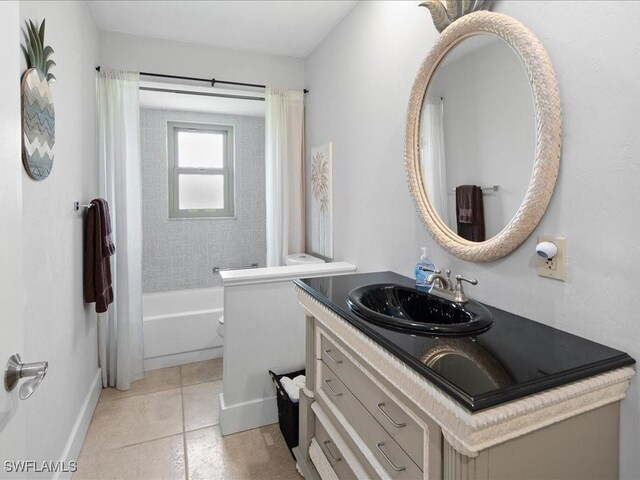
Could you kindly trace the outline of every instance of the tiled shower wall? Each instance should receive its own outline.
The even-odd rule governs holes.
[[[143,238],[143,293],[220,286],[220,275],[212,273],[212,267],[244,266],[254,263],[264,266],[266,261],[264,131],[264,118],[151,109],[141,109],[142,188]],[[179,121],[233,125],[235,132],[235,219],[168,219],[167,125],[168,121]]]

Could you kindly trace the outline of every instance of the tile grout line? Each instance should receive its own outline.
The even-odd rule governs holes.
[[[101,403],[117,401],[141,396],[179,388],[187,387],[209,382],[215,382],[224,380],[222,377],[208,380],[198,381],[194,383],[187,385],[182,385],[182,365],[176,365],[172,367],[164,367],[160,369],[154,369],[157,370],[161,370],[166,368],[170,368],[177,367],[179,372],[180,382],[179,387],[164,387],[157,390],[139,393],[131,395],[124,396],[117,398],[105,399],[98,402]],[[110,389],[115,387],[106,387],[108,388],[103,388],[103,392]],[[210,360],[205,360],[202,362],[206,362]],[[199,362],[191,362],[194,363],[201,363]]]
[[[183,451],[184,456],[185,476],[185,480],[189,480],[188,454],[187,452],[186,435],[185,410],[184,397],[182,379],[182,366],[179,366],[180,387],[181,401],[182,417],[182,421]]]
[[[220,378],[207,380],[200,381],[186,385],[180,385],[183,387],[189,387],[202,384],[205,383],[212,383],[222,381],[223,379],[221,376]]]
[[[197,430],[219,426],[220,423],[219,416],[217,421],[213,423],[200,426],[187,430],[186,425],[186,416],[184,422],[184,429],[185,437],[186,439],[186,434]],[[223,381],[222,377],[221,379],[212,381],[206,381],[200,382],[196,384],[184,386],[183,389],[192,387],[197,385],[212,384],[216,384]],[[184,412],[184,401],[183,403],[183,414]],[[213,398],[217,401],[216,397]],[[183,397],[184,399],[184,392]]]
[[[157,390],[139,393],[132,395],[123,396],[119,398],[106,399],[98,402],[101,403],[105,403],[119,401],[138,397],[167,391],[170,390],[174,390],[178,388],[182,388],[182,385],[177,387],[173,387],[161,388]],[[110,389],[115,387],[107,387]],[[102,390],[107,390],[106,388]]]
[[[190,475],[189,469],[188,452],[186,437],[187,432],[219,426],[219,421],[210,425],[206,425],[190,430],[186,430],[186,422],[185,403],[184,388],[208,383],[213,384],[218,384],[222,382],[223,378],[210,379],[193,383],[189,385],[183,385],[184,378],[181,366],[176,366],[178,369],[178,377],[179,381],[177,386],[161,388],[157,390],[143,392],[119,398],[113,398],[106,400],[99,401],[99,404],[105,404],[105,406],[113,402],[158,394],[180,389],[182,428],[177,432],[169,434],[125,444],[106,448],[109,451],[115,451],[129,448],[180,435],[182,435],[183,445],[184,467],[185,471],[184,476],[184,480],[188,480]],[[101,454],[99,449],[85,455],[88,457]]]
[[[214,427],[219,426],[219,422],[218,424],[214,424],[196,428],[185,432],[186,433],[191,433],[196,432]],[[236,432],[239,433],[243,433],[241,432]],[[232,433],[231,435],[233,435]]]
[[[187,431],[185,426],[185,432],[183,433],[189,433],[204,429],[218,426],[219,428],[219,421],[216,423],[209,424],[192,429],[188,430]],[[235,432],[238,433],[240,432]]]
[[[102,447],[94,451],[84,452],[86,437],[83,441],[79,458],[82,456],[93,456],[104,451],[114,451],[160,440],[172,437],[177,435],[184,434],[184,420],[183,423],[182,432],[173,433],[143,440],[116,446]],[[122,398],[116,399],[99,401],[96,407],[96,411],[99,405],[132,398],[153,395],[157,393],[166,392],[172,390],[176,390],[182,386],[159,390],[157,391],[149,392]],[[93,422],[93,418],[95,414],[95,410],[90,421]],[[107,389],[103,389],[101,394]],[[112,386],[107,388],[113,388]]]
[[[169,438],[183,434],[184,432],[180,433],[165,435],[159,437],[141,441],[122,445],[114,447],[103,447],[94,451],[89,452],[86,456],[92,456],[98,454],[102,455],[106,451],[113,451],[123,449],[148,443]]]

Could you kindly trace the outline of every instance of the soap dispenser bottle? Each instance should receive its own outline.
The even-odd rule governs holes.
[[[427,279],[432,273],[436,270],[434,265],[428,258],[426,253],[427,247],[422,247],[422,254],[419,260],[416,265],[415,270],[416,286],[428,286]]]

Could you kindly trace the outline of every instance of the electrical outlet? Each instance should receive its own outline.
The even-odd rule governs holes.
[[[555,279],[562,281],[566,281],[566,239],[561,237],[555,237],[542,235],[538,237],[538,243],[547,241],[555,244],[558,250],[557,254],[552,259],[545,258],[538,256],[538,275],[544,277]]]
[[[555,257],[551,258],[543,259],[544,261],[544,269],[547,270],[557,271],[557,254]]]

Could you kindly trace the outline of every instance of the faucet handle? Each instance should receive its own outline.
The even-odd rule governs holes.
[[[463,289],[462,282],[465,281],[473,285],[478,285],[478,279],[470,279],[466,278],[461,275],[456,275],[455,277],[457,281],[454,291],[454,301],[458,303],[467,303],[468,299]]]
[[[470,279],[466,278],[461,275],[456,275],[455,277],[457,281],[457,284],[461,285],[461,281],[465,281],[473,285],[477,285],[478,284],[478,280],[476,279]]]
[[[435,273],[436,274],[440,274],[442,273],[440,269],[434,267],[434,269],[428,268],[430,267],[421,266],[420,268],[422,271]]]

